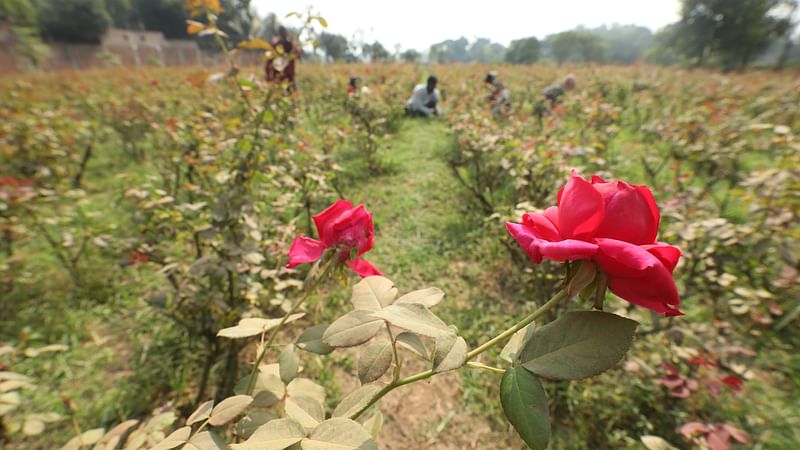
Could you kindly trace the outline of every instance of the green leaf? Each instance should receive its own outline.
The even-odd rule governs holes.
[[[506,417],[526,444],[534,450],[542,450],[546,449],[550,434],[549,414],[547,396],[538,378],[519,365],[507,369],[502,378],[500,390],[501,403]]]
[[[214,400],[209,400],[200,405],[190,416],[186,421],[186,425],[192,425],[196,423],[204,420],[208,418],[213,408]]]
[[[232,420],[241,413],[253,402],[253,398],[247,395],[236,395],[222,400],[211,412],[209,420],[209,424],[215,426],[223,425]]]
[[[324,355],[331,353],[335,349],[322,341],[323,334],[329,326],[328,324],[320,324],[306,329],[299,337],[296,342],[297,347],[309,352]]]
[[[232,450],[282,450],[299,442],[306,436],[302,426],[294,420],[288,419],[277,419],[266,423],[257,429],[244,443],[230,445]]]
[[[183,448],[183,450],[226,450],[226,444],[224,440],[220,435],[213,431],[205,431],[195,434]]]
[[[185,426],[173,432],[157,445],[150,450],[166,450],[174,448],[184,444],[187,442],[191,434],[191,426]]]
[[[383,321],[372,316],[372,312],[368,310],[357,310],[349,313],[336,320],[323,334],[323,342],[328,345],[334,347],[349,347],[359,345],[369,340],[374,337],[383,325]]]
[[[333,412],[332,417],[349,417],[351,416],[366,406],[371,400],[381,389],[380,387],[374,384],[367,384],[357,389],[346,396],[342,400]]]
[[[308,438],[301,441],[302,450],[378,450],[377,446],[370,435],[361,425],[354,421],[349,419],[339,417],[330,419],[320,424],[311,434]]]
[[[277,403],[284,397],[286,390],[285,386],[279,375],[279,364],[262,364],[259,368],[255,385],[252,394],[254,399],[252,407],[269,407]],[[250,378],[249,374],[240,380],[234,388],[234,392],[238,394],[245,394]]]
[[[287,345],[279,356],[279,371],[281,380],[286,384],[290,383],[297,375],[299,368],[300,360],[295,350],[295,345]]]
[[[521,352],[520,359],[525,367],[536,375],[552,379],[576,380],[596,375],[614,366],[630,348],[638,322],[602,311],[570,311],[558,319],[536,330]]]
[[[397,294],[397,290],[391,280],[381,276],[370,276],[363,279],[353,287],[351,302],[355,310],[362,310],[377,311],[392,303]]]
[[[296,378],[286,387],[287,395],[290,397],[296,398],[301,397],[308,397],[315,400],[321,404],[325,404],[326,393],[325,388],[310,380],[305,378]]]
[[[363,422],[363,426],[369,431],[373,438],[373,440],[377,438],[383,425],[384,419],[382,414],[379,408],[375,408],[374,413],[368,418]]]
[[[319,16],[315,16],[314,18],[316,19],[323,28],[328,28],[328,24],[326,20],[323,17]]]
[[[77,450],[84,447],[89,447],[99,441],[104,436],[105,432],[105,428],[96,428],[84,432],[79,435],[74,437],[63,446],[60,450]]]
[[[535,323],[531,323],[515,333],[501,351],[499,358],[512,364],[517,361],[521,350],[530,339],[535,331]]]
[[[368,345],[360,356],[358,362],[358,369],[357,367],[358,376],[362,384],[370,383],[377,380],[382,377],[392,364],[393,354],[392,344],[387,341],[379,340]]]
[[[403,332],[396,336],[396,342],[402,345],[421,357],[426,360],[430,359],[430,355],[425,345],[421,339],[417,334],[410,332]]]
[[[262,411],[250,411],[243,418],[236,423],[235,428],[236,435],[242,438],[247,439],[260,427],[270,421],[278,418],[276,415],[270,412]]]
[[[240,320],[236,326],[222,329],[218,331],[217,336],[232,339],[240,339],[258,335],[275,328],[279,325],[282,319],[278,318],[273,319],[255,318],[246,318]],[[290,315],[285,323],[289,323],[303,317],[305,313],[298,313]]]
[[[301,424],[306,431],[312,430],[324,420],[325,416],[323,405],[315,399],[304,396],[298,397],[287,397],[284,408],[287,416]]]
[[[463,366],[466,362],[467,355],[468,351],[466,342],[462,337],[454,335],[444,335],[436,339],[433,357],[433,364],[434,372],[438,373],[457,369]]]
[[[434,287],[413,291],[402,296],[395,301],[395,304],[404,303],[412,303],[424,305],[429,308],[434,306],[441,302],[445,294],[441,289]]]
[[[450,334],[454,334],[452,329],[421,304],[409,303],[402,303],[389,306],[380,311],[372,313],[372,317],[383,319],[398,327],[426,336],[432,337],[436,337]]]

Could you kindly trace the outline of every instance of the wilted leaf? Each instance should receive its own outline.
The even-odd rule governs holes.
[[[404,346],[426,360],[430,359],[430,355],[425,345],[422,341],[419,336],[411,332],[403,332],[396,336],[396,342]]]
[[[223,400],[217,405],[213,409],[210,415],[209,424],[215,426],[223,425],[232,420],[246,409],[253,401],[253,397],[246,395],[236,395]]]
[[[396,326],[425,336],[436,337],[444,335],[453,334],[453,330],[431,312],[423,305],[411,303],[397,303],[384,308],[383,310],[372,313],[372,317],[383,319]]]
[[[313,431],[309,437],[301,441],[301,446],[303,450],[378,450],[377,446],[369,434],[361,425],[354,421],[346,418],[337,417],[328,420],[322,423]]]
[[[248,440],[240,444],[232,444],[230,449],[237,450],[282,450],[299,442],[306,436],[302,426],[293,420],[289,419],[277,419],[271,421],[260,427],[252,434]]]
[[[522,329],[517,331],[507,343],[502,350],[499,356],[502,360],[512,363],[517,360],[521,350],[530,339],[535,331],[535,324],[531,323]]]
[[[323,342],[328,345],[334,347],[349,347],[361,344],[369,340],[374,337],[383,325],[383,321],[372,316],[372,312],[368,310],[357,310],[349,313],[338,319],[326,329],[323,335]]]
[[[332,417],[349,417],[351,416],[366,406],[370,401],[381,389],[381,387],[374,384],[367,384],[357,389],[346,396],[342,400],[333,412]]]
[[[329,354],[335,349],[322,341],[323,335],[326,330],[329,326],[328,324],[322,324],[313,326],[305,330],[296,341],[296,345],[303,350],[322,355]]]
[[[563,316],[535,331],[532,337],[522,350],[520,360],[527,369],[540,376],[553,379],[580,379],[596,375],[614,366],[625,354],[631,346],[637,322],[610,313],[599,311],[570,311]]]
[[[269,407],[279,402],[284,396],[286,392],[286,388],[283,382],[280,378],[278,364],[262,364],[259,368],[256,381],[252,393],[254,399],[252,407]],[[234,388],[234,392],[238,394],[245,394],[249,383],[250,378],[249,374],[240,380]]]
[[[355,310],[362,310],[377,311],[392,303],[397,294],[397,290],[391,280],[381,276],[370,276],[363,279],[353,287],[351,301]]]
[[[240,42],[237,46],[240,48],[252,49],[256,49],[273,50],[273,48],[270,44],[265,41],[258,38]]]
[[[191,434],[191,426],[185,426],[176,430],[168,436],[162,441],[150,450],[166,450],[174,448],[184,444],[187,442]]]
[[[370,383],[382,377],[392,364],[393,354],[393,349],[391,343],[383,340],[379,340],[368,345],[358,359],[358,376],[362,384]]]
[[[443,372],[457,369],[461,367],[466,363],[467,353],[467,345],[465,341],[462,337],[453,335],[443,335],[436,339],[433,357],[433,364],[434,372]]]
[[[441,302],[445,294],[441,289],[434,287],[413,291],[406,294],[397,299],[394,303],[396,304],[405,303],[411,303],[420,304],[430,308]]]
[[[507,369],[501,382],[500,392],[501,402],[506,417],[526,444],[534,450],[544,450],[547,446],[550,435],[549,413],[547,397],[545,391],[536,377],[521,366],[517,366]]]
[[[287,345],[279,356],[280,372],[280,379],[286,384],[290,383],[297,375],[299,368],[300,360],[295,350],[294,345]]]

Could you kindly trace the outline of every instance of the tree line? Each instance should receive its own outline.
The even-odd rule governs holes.
[[[547,36],[541,40],[533,36],[511,41],[508,47],[485,38],[471,41],[463,37],[432,44],[425,55],[414,49],[389,51],[378,40],[370,43],[324,31],[313,36],[311,57],[329,61],[399,61],[462,62],[529,64],[548,59],[557,63],[582,62],[629,64],[639,61],[669,65],[712,66],[728,69],[742,69],[757,61],[765,65],[769,61],[782,68],[790,61],[800,63],[800,44],[796,35],[799,0],[681,0],[680,20],[654,33],[646,27],[631,25],[616,25],[591,28],[581,27]],[[0,0],[0,17],[11,23],[25,53],[35,53],[42,41],[97,42],[108,27],[160,31],[168,38],[190,38],[186,31],[187,14],[183,0]],[[270,39],[277,33],[278,20],[274,14],[259,16],[250,0],[220,0],[224,10],[217,23],[233,43],[253,38]],[[201,47],[215,49],[213,40],[200,38]]]

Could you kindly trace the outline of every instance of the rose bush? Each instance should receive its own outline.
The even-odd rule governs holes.
[[[667,316],[681,315],[679,296],[672,274],[681,254],[677,247],[656,241],[660,215],[652,193],[647,187],[632,185],[623,181],[609,182],[595,175],[590,183],[574,172],[558,196],[558,206],[548,208],[542,213],[523,214],[522,223],[507,222],[506,227],[533,262],[539,264],[544,258],[559,262],[592,259],[608,277],[608,287],[619,297]]]

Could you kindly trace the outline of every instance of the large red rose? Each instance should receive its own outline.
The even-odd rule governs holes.
[[[618,297],[668,316],[682,314],[679,310],[679,297],[672,274],[682,252],[676,247],[656,241],[660,215],[651,191],[647,187],[632,185],[621,181],[609,182],[595,176],[589,183],[574,172],[558,196],[558,206],[548,208],[542,213],[528,213],[522,216],[522,223],[507,223],[506,227],[534,263],[539,264],[544,258],[560,262],[592,258],[609,277],[609,287]]]

